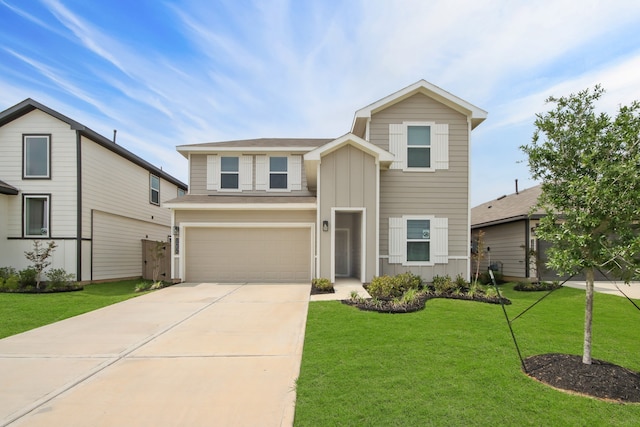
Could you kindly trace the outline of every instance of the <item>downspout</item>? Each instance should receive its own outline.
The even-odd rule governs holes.
[[[77,184],[76,182],[77,190],[76,201],[77,207],[76,230],[76,280],[81,281],[82,279],[82,168],[81,145],[81,135],[79,130],[76,130],[76,164]]]
[[[468,145],[467,174],[467,219],[466,238],[467,246],[470,246],[471,242],[471,140],[472,126],[471,119],[468,115],[467,119],[468,127],[468,139],[469,147]],[[471,256],[470,251],[471,250],[467,249],[466,261],[466,265],[465,280],[469,281],[471,278]]]

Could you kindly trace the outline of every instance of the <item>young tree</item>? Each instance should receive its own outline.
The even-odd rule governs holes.
[[[640,214],[640,104],[636,101],[629,106],[621,106],[615,118],[595,111],[595,103],[605,91],[598,85],[592,90],[588,89],[566,97],[550,97],[546,102],[555,104],[555,108],[546,113],[537,115],[532,142],[520,148],[528,155],[528,164],[533,178],[542,181],[542,193],[538,204],[547,213],[536,230],[538,237],[553,243],[548,253],[548,266],[564,274],[584,270],[586,277],[586,298],[584,332],[583,364],[591,364],[591,331],[595,269],[605,269],[628,281],[640,271],[640,261],[637,256],[640,252],[640,238],[637,226]]]
[[[57,246],[54,241],[49,241],[46,247],[42,245],[40,240],[33,240],[33,250],[24,252],[27,259],[33,263],[33,268],[37,271],[36,282],[36,289],[40,289],[40,285],[42,278],[42,273],[44,269],[51,265],[51,261],[50,259],[53,254],[54,250]]]

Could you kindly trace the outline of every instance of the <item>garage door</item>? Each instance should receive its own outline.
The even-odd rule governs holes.
[[[191,228],[186,228],[185,241],[185,281],[193,282],[308,282],[311,276],[311,233],[309,228]]]

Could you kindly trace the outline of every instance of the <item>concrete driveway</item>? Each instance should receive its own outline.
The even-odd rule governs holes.
[[[201,284],[177,285],[76,317],[0,340],[0,426],[287,426],[293,423],[295,396],[295,381],[299,373],[310,290],[310,284]]]

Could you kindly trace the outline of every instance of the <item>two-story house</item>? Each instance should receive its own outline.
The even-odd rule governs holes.
[[[247,281],[252,282],[307,281],[314,277],[338,278],[355,277],[365,284],[375,276],[411,271],[429,281],[436,275],[469,276],[470,215],[469,210],[469,170],[471,131],[488,116],[485,111],[425,81],[421,80],[356,112],[350,132],[336,139],[262,139],[220,142],[178,146],[177,150],[189,160],[189,194],[181,199],[169,201],[163,205],[172,209],[172,221],[175,238],[173,276],[186,281]]]
[[[33,239],[54,240],[58,246],[53,255],[51,268],[63,268],[79,280],[86,281],[142,276],[142,239],[166,241],[171,234],[169,211],[161,207],[162,202],[184,194],[187,189],[185,184],[127,150],[83,125],[31,99],[28,99],[0,113],[0,267],[10,266],[19,269],[29,266],[23,252],[33,249]]]

